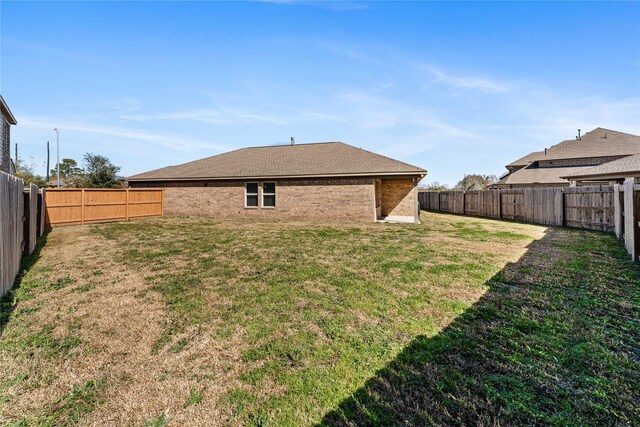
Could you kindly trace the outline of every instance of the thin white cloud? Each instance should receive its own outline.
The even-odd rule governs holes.
[[[383,96],[360,91],[353,91],[337,95],[340,101],[349,105],[354,123],[365,131],[396,130],[411,130],[417,134],[421,134],[426,130],[443,138],[462,138],[472,140],[480,139],[479,135],[474,132],[460,126],[452,119],[447,118],[435,111],[427,110],[423,105],[401,102],[388,96]]]
[[[145,130],[126,128],[115,126],[107,126],[99,124],[87,122],[47,119],[35,117],[27,117],[23,116],[20,122],[21,130],[28,132],[30,128],[36,130],[40,130],[45,129],[50,130],[55,127],[59,129],[62,136],[66,132],[72,132],[78,134],[93,134],[104,135],[119,138],[126,140],[132,140],[145,142],[175,150],[184,151],[192,151],[200,149],[208,149],[227,150],[228,147],[218,145],[174,134],[153,132]]]
[[[446,73],[440,69],[431,65],[419,65],[418,68],[434,77],[431,83],[441,83],[457,89],[466,90],[476,90],[487,93],[497,93],[504,92],[508,89],[505,84],[487,79],[476,77],[455,75]]]
[[[217,110],[194,110],[144,114],[127,114],[119,116],[122,119],[140,122],[163,120],[172,120],[195,121],[219,125],[243,125],[257,123],[267,123],[286,126],[287,122],[276,117],[248,112],[235,108],[225,108]]]

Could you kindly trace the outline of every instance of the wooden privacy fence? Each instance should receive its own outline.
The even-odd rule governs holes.
[[[49,189],[46,194],[46,223],[51,226],[80,224],[128,220],[132,218],[163,216],[164,200],[163,189],[65,189]]]
[[[544,225],[552,225],[606,231],[614,231],[619,238],[624,238],[627,249],[635,261],[640,253],[640,185],[629,181],[622,185],[612,185],[581,187],[552,187],[469,191],[419,192],[418,197],[420,209],[526,222]]]
[[[12,288],[14,282],[19,272],[22,255],[29,255],[35,250],[37,237],[44,233],[45,190],[39,190],[37,186],[31,185],[28,190],[24,190],[24,184],[22,180],[0,171],[0,296],[4,296],[8,290]]]
[[[564,226],[609,231],[614,231],[614,190],[612,185],[602,186],[559,188],[534,188],[469,191],[420,192],[418,197],[421,209],[519,221],[545,225]]]

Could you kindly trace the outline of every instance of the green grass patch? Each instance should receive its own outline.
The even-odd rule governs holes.
[[[170,362],[151,382],[150,387],[172,387],[175,381],[198,381],[171,409],[152,409],[138,424],[171,425],[169,417],[189,423],[189,414],[210,409],[235,425],[640,425],[637,354],[640,342],[637,320],[640,316],[640,267],[629,262],[619,242],[609,234],[435,214],[423,214],[422,224],[336,224],[249,220],[223,221],[210,218],[163,218],[90,226],[94,240],[116,248],[110,269],[99,270],[86,259],[81,265],[60,265],[35,262],[22,276],[22,285],[6,300],[0,354],[15,363],[0,382],[0,403],[13,404],[30,388],[48,387],[53,373],[36,377],[27,369],[29,358],[57,366],[77,354],[86,357],[91,345],[80,340],[79,328],[91,325],[91,317],[74,317],[74,306],[51,307],[56,296],[75,298],[78,305],[91,299],[77,293],[92,291],[92,298],[116,281],[135,276],[136,291],[129,295],[123,290],[124,301],[160,301],[165,307],[158,321],[161,329],[148,356]],[[24,420],[52,420],[52,424],[74,424],[102,401],[103,387],[82,386],[55,404]],[[105,384],[127,383],[136,373],[106,371]],[[203,349],[208,345],[224,350],[210,367]],[[53,313],[50,326],[41,324],[43,307]],[[171,369],[172,364],[183,367],[193,363],[193,369]],[[74,413],[71,401],[81,409]]]

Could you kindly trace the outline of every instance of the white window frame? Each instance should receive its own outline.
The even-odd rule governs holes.
[[[259,195],[260,193],[261,183],[259,182],[246,182],[245,184],[245,188],[244,207],[248,209],[258,209],[260,204],[260,199]],[[257,205],[255,206],[249,206],[247,203],[247,197],[250,196],[254,196],[254,194],[257,198]],[[250,184],[256,184],[257,189],[257,193],[248,193],[248,185]]]
[[[262,197],[261,195],[262,203],[262,208],[265,209],[275,209],[277,204],[276,191],[277,183],[274,181],[263,181],[261,186],[262,190]],[[274,205],[272,206],[265,206],[264,201],[264,197],[265,195],[274,197]],[[264,190],[264,184],[270,184],[271,182],[274,186],[274,192],[272,193],[265,193]]]

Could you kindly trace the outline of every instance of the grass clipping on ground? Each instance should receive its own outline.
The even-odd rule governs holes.
[[[94,226],[55,228],[47,237],[47,244],[30,260],[19,287],[3,300],[0,343],[0,423],[22,422],[26,424],[203,425],[244,424],[248,425],[459,424],[518,424],[555,422],[582,425],[610,420],[627,425],[638,421],[638,364],[632,354],[638,351],[639,268],[630,263],[612,235],[435,214],[423,214],[423,224],[326,224],[298,222],[223,221],[206,218],[164,218]]]

